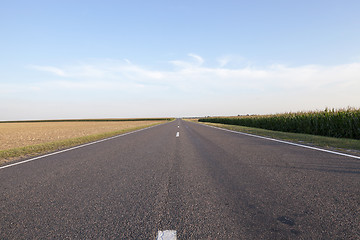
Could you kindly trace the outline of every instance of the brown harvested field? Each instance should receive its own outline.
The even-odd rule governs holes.
[[[0,151],[10,149],[32,145],[45,143],[86,136],[135,128],[165,121],[123,121],[85,122],[35,122],[13,123],[0,123]]]

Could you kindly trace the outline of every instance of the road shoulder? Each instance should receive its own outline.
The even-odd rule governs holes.
[[[318,147],[333,151],[336,151],[353,155],[360,156],[360,140],[335,138],[305,134],[293,133],[274,131],[256,128],[242,126],[222,124],[216,123],[208,123],[198,122],[195,120],[187,120],[189,121],[200,124],[222,128],[234,131],[240,132],[262,136],[291,142],[309,146],[314,147]]]

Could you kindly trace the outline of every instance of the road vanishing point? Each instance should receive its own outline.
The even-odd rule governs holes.
[[[171,122],[83,146],[33,159],[14,165],[6,165],[0,168],[0,239],[6,239],[360,239],[360,160],[350,156],[344,156],[232,132],[178,119]]]

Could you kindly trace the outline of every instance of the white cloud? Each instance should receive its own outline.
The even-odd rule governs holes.
[[[39,79],[44,79],[44,72],[51,73],[48,80],[42,81],[31,79],[20,84],[14,83],[0,83],[0,97],[10,99],[19,96],[30,99],[44,95],[44,101],[50,101],[58,95],[58,100],[65,96],[70,98],[81,94],[81,101],[86,102],[90,105],[95,103],[94,95],[99,99],[105,99],[103,105],[107,105],[106,99],[117,102],[130,102],[135,98],[141,110],[141,104],[148,105],[150,101],[157,107],[156,112],[163,112],[169,115],[224,115],[251,113],[270,113],[288,111],[320,109],[326,107],[345,107],[349,106],[360,107],[360,62],[333,66],[310,65],[291,67],[284,65],[276,64],[265,67],[248,66],[235,68],[228,68],[226,63],[222,67],[216,66],[204,66],[204,58],[194,54],[189,54],[189,61],[178,60],[172,61],[173,67],[166,70],[153,69],[134,64],[128,60],[112,60],[90,61],[68,66],[31,66],[31,69],[39,71]],[[174,109],[169,106],[183,106]],[[122,107],[122,111],[128,111]]]
[[[44,66],[30,65],[29,68],[34,69],[40,71],[49,72],[58,76],[65,77],[68,75],[61,69],[56,67],[50,66]]]
[[[129,64],[131,64],[131,61],[125,58],[124,61]]]
[[[234,55],[225,55],[218,58],[217,61],[220,67],[220,68],[227,67],[238,68],[242,66],[250,66],[251,64],[251,62],[243,57],[242,56]]]
[[[218,60],[220,67],[225,67],[230,61],[231,60],[227,57],[221,57],[223,58],[219,58]]]
[[[47,85],[56,85],[56,87],[69,86],[87,89],[87,88],[112,89],[129,87],[141,84],[145,87],[160,85],[180,90],[183,89],[194,92],[204,92],[240,90],[246,93],[246,90],[266,92],[271,93],[275,88],[277,91],[303,91],[310,90],[322,92],[338,89],[347,89],[351,92],[355,88],[360,90],[360,63],[355,63],[333,66],[327,66],[311,65],[295,67],[290,67],[278,64],[269,66],[264,68],[248,67],[234,69],[230,69],[225,67],[208,67],[202,66],[204,60],[200,56],[193,54],[188,54],[197,61],[170,61],[176,68],[165,71],[150,69],[133,64],[128,60],[124,62],[115,60],[102,63],[83,63],[76,66],[54,67],[56,66],[32,66],[32,69],[49,72],[61,77],[61,82],[65,84],[59,84],[60,80],[47,82]]]
[[[195,61],[190,61],[176,60],[170,61],[171,64],[176,67],[186,69],[193,68],[197,68],[201,66],[204,62],[204,59],[198,55],[191,53],[189,53],[188,56],[192,58]]]
[[[198,65],[202,65],[204,62],[203,58],[198,55],[191,53],[190,53],[187,55],[195,59],[198,64]]]

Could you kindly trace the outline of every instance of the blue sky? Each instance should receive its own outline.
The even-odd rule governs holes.
[[[1,31],[0,46],[0,120],[77,118],[191,116],[218,115],[259,114],[353,106],[360,108],[360,1],[181,1],[14,1],[2,1],[0,12],[0,27]]]

